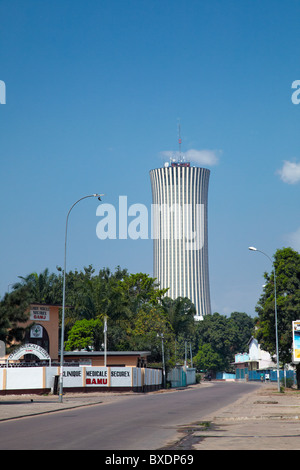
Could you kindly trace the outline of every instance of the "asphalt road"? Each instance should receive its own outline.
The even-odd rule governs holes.
[[[194,423],[237,400],[244,394],[254,390],[255,384],[216,382],[206,387],[159,394],[139,394],[125,397],[112,403],[106,403],[49,414],[19,419],[0,423],[0,450],[6,450],[112,450],[157,450],[174,441],[178,436],[178,426]]]

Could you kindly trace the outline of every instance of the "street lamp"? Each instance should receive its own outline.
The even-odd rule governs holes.
[[[82,200],[88,198],[93,197],[97,197],[101,202],[101,197],[104,194],[93,194],[91,195],[85,196],[76,201],[71,207],[67,215],[66,221],[65,236],[64,259],[63,282],[63,297],[62,314],[61,337],[60,363],[60,370],[59,393],[59,401],[62,402],[63,400],[63,372],[64,350],[64,334],[65,312],[65,293],[66,271],[66,263],[67,241],[67,236],[68,220],[70,213],[74,206]]]
[[[157,337],[161,337],[162,343],[162,364],[163,382],[163,386],[165,389],[166,383],[166,375],[165,364],[164,347],[164,335],[163,333],[159,334],[157,332]]]
[[[277,315],[277,308],[276,287],[276,274],[275,265],[271,258],[265,253],[261,251],[254,247],[249,247],[249,250],[254,251],[260,252],[268,258],[272,264],[274,269],[274,290],[275,310],[275,330],[276,346],[277,366],[277,380],[278,392],[280,392],[280,388],[279,367],[279,355],[278,340],[278,336]]]

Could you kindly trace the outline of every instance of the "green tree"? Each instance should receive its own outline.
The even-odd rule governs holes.
[[[241,352],[246,352],[248,349],[248,345],[249,341],[254,334],[255,320],[247,314],[243,312],[233,312],[228,319],[228,335],[230,338],[230,343],[231,343],[229,348],[231,353],[230,360],[233,361],[235,354]]]
[[[103,327],[102,321],[98,318],[94,319],[89,320],[85,319],[77,321],[71,329],[68,336],[68,340],[65,344],[66,351],[80,350],[85,349],[88,351],[94,350],[98,351],[101,350],[101,347],[104,340]]]
[[[228,318],[224,315],[220,315],[219,313],[215,313],[210,315],[206,315],[202,321],[197,322],[196,326],[197,332],[197,340],[196,344],[199,349],[199,345],[206,344],[210,344],[213,351],[217,352],[223,359],[224,369],[228,371],[230,370],[230,355],[231,339],[228,333]]]
[[[245,313],[239,312],[233,312],[230,317],[216,313],[205,316],[203,320],[198,322],[195,326],[195,332],[193,344],[193,355],[197,354],[200,346],[205,344],[209,344],[212,350],[222,358],[222,364],[223,370],[228,372],[232,371],[232,364],[236,353],[245,351],[248,346],[247,344],[253,334],[254,320]]]
[[[125,295],[127,299],[127,304],[129,309],[132,314],[135,314],[144,304],[148,304],[155,305],[159,303],[164,295],[169,289],[160,289],[156,279],[151,277],[147,274],[143,273],[138,273],[136,274],[130,274],[126,276],[121,280],[119,284]]]
[[[168,297],[164,297],[161,302],[162,307],[172,328],[174,335],[174,362],[179,363],[183,363],[185,359],[185,351],[187,346],[189,351],[189,344],[193,341],[195,332],[195,322],[194,317],[196,313],[194,305],[188,298],[177,297],[175,300]]]
[[[108,341],[111,346],[118,350],[131,349],[136,349],[139,343],[141,348],[143,344],[149,344],[149,334],[146,335],[148,339],[143,342],[142,335],[136,335],[132,333],[137,331],[136,324],[144,311],[151,312],[151,308],[158,307],[160,301],[167,289],[159,289],[155,279],[144,273],[138,273],[136,274],[128,274],[124,275],[117,285],[113,292],[114,298],[114,309],[110,309],[108,313],[108,324],[109,328],[108,333]],[[155,329],[155,324],[152,328]]]
[[[277,250],[274,256],[274,262],[276,277],[277,317],[278,337],[279,360],[281,364],[290,363],[292,359],[291,355],[292,347],[292,321],[299,319],[300,303],[300,254],[290,248],[283,248]],[[257,304],[256,309],[258,315],[256,323],[256,337],[263,349],[269,352],[271,356],[276,354],[275,312],[274,270],[274,267],[270,273],[264,272],[265,285],[261,296]],[[300,387],[300,365],[296,365],[298,389]]]
[[[175,337],[172,327],[164,310],[160,305],[145,304],[136,314],[133,327],[130,331],[130,335],[129,348],[133,350],[148,350],[152,352],[148,359],[149,362],[162,363],[162,335],[163,337],[166,369],[174,365],[174,345]]]
[[[176,338],[180,335],[185,337],[192,333],[194,329],[194,317],[196,314],[195,305],[187,298],[178,297],[177,299],[172,299],[168,297],[163,297],[161,304],[166,314],[174,332]]]
[[[34,272],[24,277],[23,276],[19,276],[20,281],[12,286],[15,291],[21,288],[21,287],[25,287],[29,294],[30,302],[45,304],[55,304],[60,297],[60,293],[58,287],[58,280],[57,276],[53,273],[49,273],[49,269],[47,267],[44,271],[39,274]]]
[[[4,296],[0,303],[0,339],[6,343],[7,351],[15,343],[22,342],[26,331],[22,324],[27,322],[29,318],[29,313],[28,308],[31,298],[28,290],[26,286],[20,286],[18,289]]]
[[[117,326],[122,319],[127,316],[128,310],[126,304],[126,300],[119,283],[127,274],[127,270],[122,270],[119,266],[113,274],[108,268],[100,270],[97,275],[91,265],[89,267],[85,267],[83,272],[76,271],[67,273],[66,278],[66,301],[67,305],[66,314],[66,336],[76,321],[83,319],[89,319],[102,318],[106,315],[111,321],[111,325]]]
[[[66,337],[77,320],[85,319],[102,319],[106,316],[108,325],[107,344],[109,350],[123,350],[134,349],[138,345],[155,344],[149,340],[150,332],[146,332],[143,339],[141,334],[137,334],[138,329],[136,325],[145,309],[149,311],[150,307],[158,307],[158,303],[166,291],[159,289],[155,279],[143,273],[130,274],[119,266],[113,274],[109,269],[103,269],[96,275],[90,265],[83,273],[75,272],[66,274],[66,293],[67,301],[71,306],[66,315]],[[155,330],[155,324],[152,329]]]
[[[222,357],[219,353],[214,350],[211,344],[205,343],[200,346],[197,354],[194,358],[194,362],[197,369],[201,371],[218,371],[223,370],[224,366],[224,362]]]
[[[23,342],[25,334],[25,328],[21,325],[29,320],[29,307],[31,303],[56,303],[57,295],[58,277],[54,274],[50,274],[47,268],[39,274],[35,272],[24,277],[19,275],[20,281],[13,285],[13,289],[10,293],[6,293],[0,304],[0,339],[5,342],[8,349],[15,343]]]

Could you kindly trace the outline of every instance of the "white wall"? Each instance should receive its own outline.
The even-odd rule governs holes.
[[[32,389],[43,389],[43,367],[26,368],[9,368],[5,370],[7,370],[6,379],[6,389],[9,390]]]
[[[82,367],[63,367],[63,388],[97,387],[133,387],[140,387],[143,385],[160,385],[162,382],[162,375],[160,370],[156,369],[144,369],[132,367],[93,367],[86,366]],[[18,367],[14,368],[0,368],[0,390],[23,390],[51,388],[53,387],[55,375],[59,375],[60,371],[59,367]]]

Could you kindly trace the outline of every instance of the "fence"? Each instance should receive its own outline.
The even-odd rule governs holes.
[[[80,367],[71,367],[63,368],[63,388],[72,391],[76,390],[87,391],[98,389],[104,390],[129,389],[136,391],[146,391],[160,388],[162,381],[162,373],[160,369],[148,369],[133,367],[92,367],[88,366]],[[13,393],[41,393],[53,391],[57,382],[57,378],[60,374],[60,367],[36,367],[32,368],[0,368],[0,394]]]
[[[217,380],[221,380],[230,381],[235,380],[236,376],[235,374],[223,372],[217,372],[216,374],[216,378]]]
[[[264,381],[265,380],[269,380],[272,382],[277,382],[277,370],[266,370],[262,371],[249,371],[248,374],[248,380],[251,381],[256,381],[261,380],[262,377]],[[280,381],[285,379],[283,378],[289,379],[293,379],[291,380],[295,381],[295,371],[291,370],[287,370],[287,371],[280,370],[279,373],[279,377]]]
[[[246,368],[240,369],[236,368],[236,379],[238,380],[259,381],[264,380],[262,381],[268,380],[271,382],[277,382],[277,370],[256,370],[250,371]],[[291,370],[284,371],[280,369],[279,374],[280,381],[285,379],[292,379],[295,383],[295,371]]]
[[[167,378],[167,380],[171,383],[171,387],[173,388],[180,387],[184,387],[191,384],[195,384],[196,382],[196,369],[192,368],[187,368],[183,367],[179,366],[181,367],[176,367],[170,371],[169,372]]]

